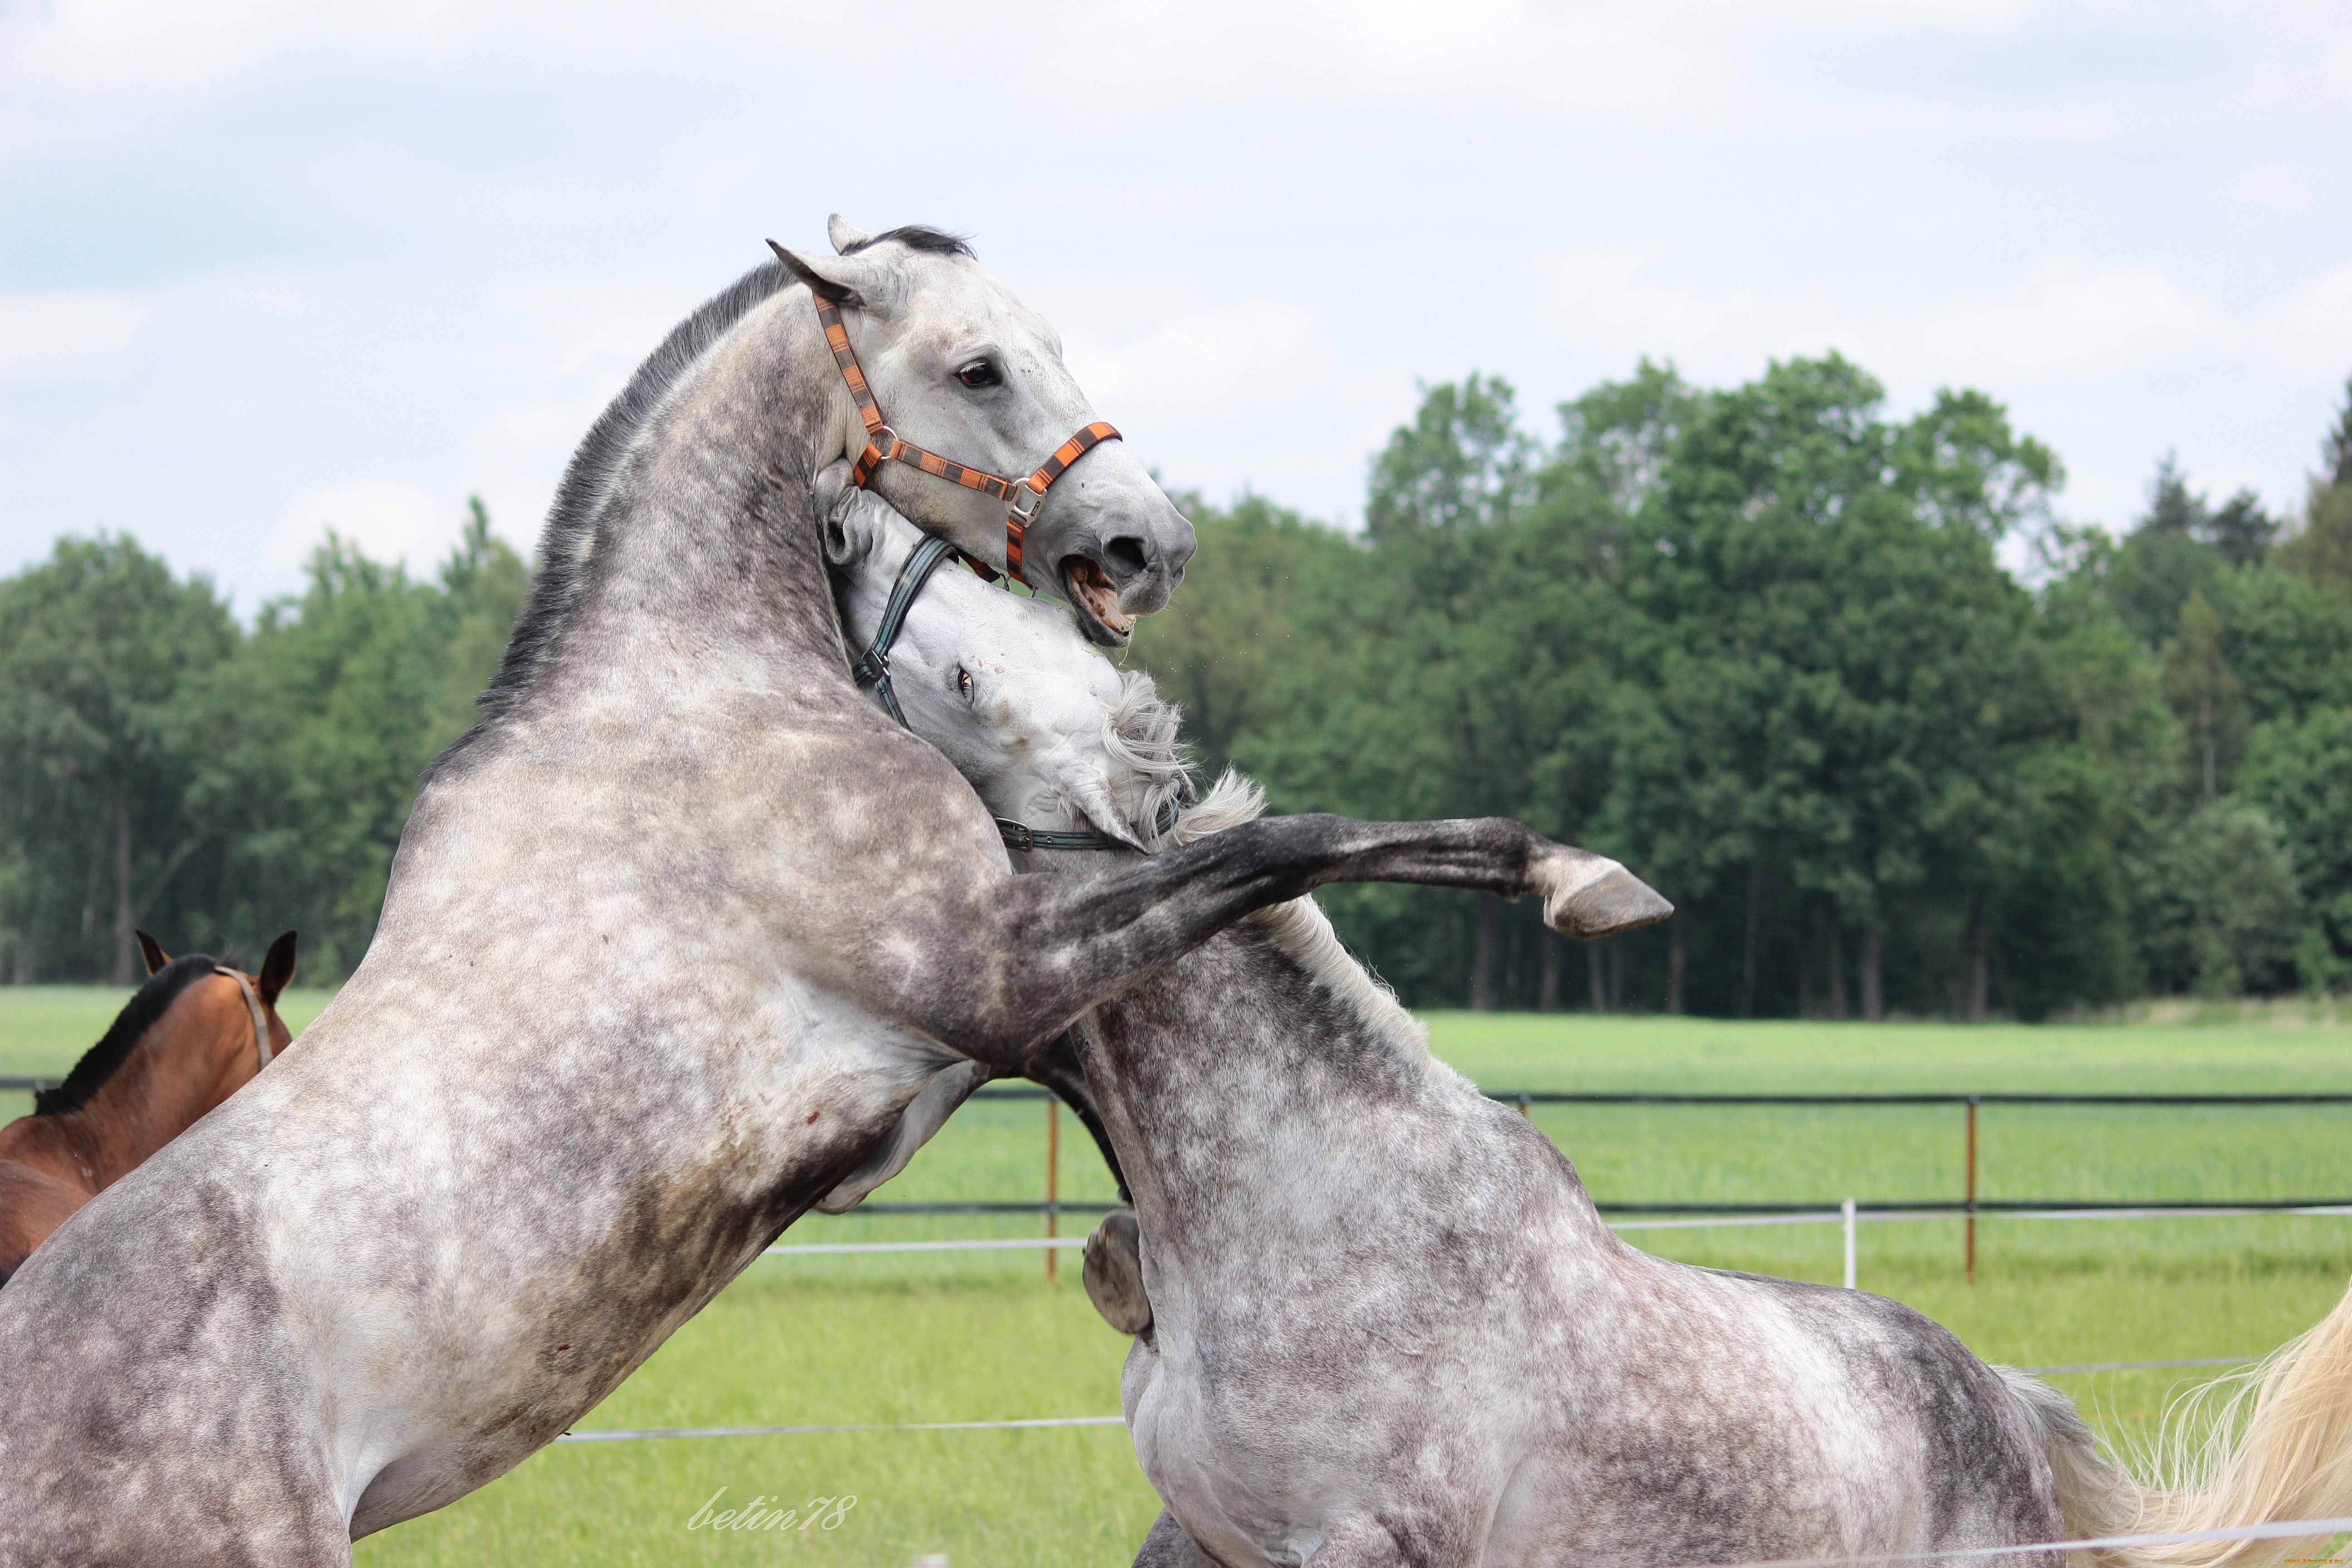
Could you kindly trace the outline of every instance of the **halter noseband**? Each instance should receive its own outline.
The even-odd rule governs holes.
[[[825,337],[860,417],[868,440],[854,467],[853,482],[864,489],[882,462],[896,460],[1006,502],[1006,576],[1023,578],[1025,530],[1034,520],[1048,489],[1079,458],[1103,441],[1121,438],[1118,431],[1107,422],[1097,421],[1077,431],[1026,479],[1010,479],[952,461],[900,438],[882,416],[846,333],[837,304],[811,290]],[[993,573],[968,556],[964,558],[985,576]]]
[[[886,710],[903,727],[910,728],[893,693],[888,651],[901,629],[912,604],[932,574],[950,556],[961,553],[946,540],[927,535],[898,572],[872,643],[850,672],[860,688],[872,684]],[[1000,816],[993,819],[1005,846],[1025,851],[1043,849],[1104,851],[1131,847],[1108,835],[1097,831],[1037,829]],[[1179,813],[1172,798],[1163,804],[1155,830],[1164,836],[1173,825]]]

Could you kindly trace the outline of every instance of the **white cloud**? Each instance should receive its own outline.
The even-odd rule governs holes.
[[[2235,333],[2220,310],[2157,269],[2128,266],[2096,268],[2077,259],[2041,262],[2008,289],[1992,297],[1966,301],[1931,320],[1923,335],[1926,344],[1961,374],[1992,382],[2115,374],[2173,361],[2188,353],[2228,347]]]
[[[2352,357],[2352,265],[2344,266],[2323,277],[2295,295],[2279,313],[2283,323],[2303,340],[2305,347],[2315,347],[2338,357]]]
[[[52,293],[0,293],[0,378],[80,374],[120,359],[139,344],[149,327],[152,312],[146,301],[130,295],[97,292],[56,292]]]
[[[1195,311],[1165,322],[1138,340],[1119,345],[1073,340],[1066,345],[1066,358],[1077,380],[1099,408],[1131,401],[1192,401],[1226,406],[1236,401],[1261,402],[1312,331],[1314,313],[1288,301],[1255,300]]]
[[[462,523],[462,507],[413,484],[378,479],[357,479],[310,490],[295,498],[282,511],[268,542],[268,555],[279,561],[303,560],[331,529],[377,561],[406,562],[413,574],[427,571],[457,539]]]
[[[59,530],[126,525],[247,592],[283,587],[326,521],[428,567],[476,489],[520,542],[594,412],[675,319],[757,257],[761,235],[815,244],[829,206],[876,227],[917,218],[977,232],[987,264],[1066,331],[1082,384],[1175,485],[1243,483],[1326,517],[1360,504],[1366,452],[1411,411],[1413,384],[1479,367],[1518,384],[1530,414],[1650,353],[1713,385],[1757,374],[1767,357],[1843,347],[1914,407],[1942,383],[1982,384],[2063,454],[2086,496],[2128,497],[2154,457],[2176,443],[2199,475],[2261,474],[2274,498],[2295,485],[2352,353],[2352,225],[2333,153],[2352,129],[2352,13],[2176,0],[1799,0],[1769,8],[1727,0],[1206,0],[1197,5],[897,2],[887,16],[838,0],[687,0],[661,8],[518,0],[394,0],[362,9],[278,0],[0,0],[0,225],[9,235],[0,317],[0,568],[43,552]],[[888,37],[887,58],[842,72],[835,46]]]

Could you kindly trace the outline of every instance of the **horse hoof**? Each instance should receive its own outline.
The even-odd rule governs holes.
[[[1132,1210],[1120,1209],[1108,1213],[1088,1238],[1084,1248],[1082,1276],[1087,1293],[1101,1316],[1116,1330],[1131,1336],[1149,1336],[1154,1320],[1142,1279],[1139,1254],[1139,1226]]]
[[[1552,929],[1572,937],[1592,939],[1628,931],[1665,919],[1675,912],[1673,905],[1612,859],[1561,846],[1535,868],[1535,890],[1544,895],[1544,920]]]

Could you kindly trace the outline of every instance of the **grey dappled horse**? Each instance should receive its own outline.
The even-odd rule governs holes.
[[[1160,1568],[1253,1564],[1671,1565],[1913,1553],[2352,1512],[2352,1309],[2342,1305],[2269,1379],[2242,1443],[2221,1438],[2175,1488],[2142,1488],[2103,1457],[2066,1398],[2031,1377],[1984,1364],[1937,1323],[1880,1296],[1678,1265],[1624,1245],[1601,1220],[1570,1163],[1540,1133],[1429,1056],[1421,1026],[1340,948],[1322,913],[1307,899],[1260,910],[1095,1008],[1073,1031],[1087,1079],[1132,1188],[1135,1220],[1116,1215],[1088,1247],[1087,1287],[1114,1324],[1136,1334],[1122,1387],[1139,1458],[1168,1505],[1137,1561]],[[1067,616],[958,583],[916,601],[897,654],[898,699],[910,725],[952,756],[994,809],[1036,828],[1092,826],[1114,839],[1151,840],[1160,805],[1181,787],[1173,711],[1087,648]],[[854,641],[866,637],[915,532],[855,491],[835,503],[826,531]],[[1256,816],[1256,792],[1231,776],[1177,820],[1170,842],[1211,840]],[[2209,1543],[2107,1553],[2117,1563],[2274,1563],[2293,1542]],[[1038,856],[1055,872],[1102,858]],[[2046,1554],[1973,1558],[2023,1568]]]
[[[1317,817],[1255,823],[1191,848],[1076,877],[1014,877],[990,814],[940,753],[879,714],[849,679],[810,489],[821,468],[864,453],[869,435],[811,292],[835,303],[873,400],[902,438],[998,472],[1022,472],[1092,417],[1046,327],[942,235],[910,229],[876,239],[835,225],[836,258],[781,257],[719,294],[674,331],[599,420],[569,468],[541,541],[540,574],[478,728],[434,765],[403,835],[373,943],[343,990],[268,1072],[66,1222],[0,1292],[0,1563],[310,1563],[347,1562],[350,1540],[449,1502],[509,1469],[588,1411],[795,1218],[870,1164],[929,1081],[969,1062],[1016,1068],[1089,1005],[1251,910],[1333,879],[1403,879],[1545,897],[1549,919],[1581,929],[1595,892],[1580,857],[1502,820],[1395,826]],[[1118,441],[1079,455],[1034,510],[1023,569],[1085,603],[1097,637],[1166,599],[1191,549],[1191,531]],[[1004,504],[899,463],[876,476],[904,508],[980,559],[1006,559]]]

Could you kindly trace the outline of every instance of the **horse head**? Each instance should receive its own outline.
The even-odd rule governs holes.
[[[894,435],[963,467],[1015,479],[1030,475],[1096,419],[1092,407],[1063,362],[1058,334],[981,268],[963,241],[929,228],[907,227],[871,237],[835,216],[830,231],[836,256],[803,255],[771,243],[780,261],[821,300],[838,306],[855,359],[883,419]],[[1162,608],[1180,582],[1195,544],[1192,529],[1123,441],[1108,438],[1075,457],[1045,492],[1025,531],[1019,573],[1034,589],[1065,596],[1079,610],[1077,624],[1095,643],[1124,646],[1137,616]],[[883,463],[870,482],[905,514],[979,560],[1005,563],[1007,504],[988,493],[902,463]],[[866,448],[867,432],[845,383],[837,398],[841,455],[855,458]]]
[[[215,965],[214,982],[225,983],[218,1004],[232,1018],[243,1022],[243,1031],[232,1026],[221,1037],[229,1042],[218,1100],[243,1085],[292,1042],[291,1033],[278,1015],[275,1004],[296,973],[298,935],[291,930],[280,934],[269,947],[258,973],[247,973],[225,964]],[[142,929],[134,932],[149,974],[153,976],[173,962],[152,934]],[[236,994],[232,1001],[226,985],[234,985]]]
[[[1264,797],[1255,786],[1234,773],[1198,801],[1178,741],[1181,710],[1159,699],[1148,675],[1118,672],[1076,636],[1070,617],[1054,605],[995,592],[967,573],[937,571],[908,605],[890,657],[897,701],[909,728],[946,753],[999,818],[1049,832],[1087,825],[1106,839],[1138,852],[1191,841],[1256,816]],[[898,574],[920,536],[887,503],[849,486],[838,467],[819,475],[816,492],[848,636],[862,647],[869,644]],[[1559,845],[1545,896],[1545,921],[1566,934],[1591,938],[1633,929],[1672,914],[1672,905],[1612,858]]]
[[[1146,774],[1118,754],[1107,729],[1147,677],[1123,676],[1082,638],[1068,609],[1051,601],[1009,595],[951,565],[931,574],[887,656],[893,693],[911,729],[940,749],[1003,818],[1034,825],[1087,826],[1136,849],[1143,849],[1156,809]],[[896,582],[924,535],[887,503],[847,483],[846,464],[835,464],[820,476],[817,489],[826,553],[839,586],[844,626],[860,650],[871,644]]]

